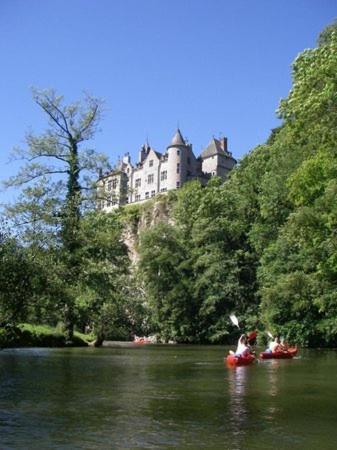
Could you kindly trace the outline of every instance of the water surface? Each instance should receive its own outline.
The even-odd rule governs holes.
[[[14,349],[0,351],[0,449],[154,449],[158,448],[177,449],[333,449],[337,448],[337,353],[333,351],[301,351],[299,357],[293,360],[263,361],[253,366],[229,369],[222,362],[229,348],[217,346],[154,346],[150,345],[94,349]]]

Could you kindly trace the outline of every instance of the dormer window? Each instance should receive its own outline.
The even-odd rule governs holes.
[[[153,160],[150,160],[149,163],[149,167],[152,167],[153,165]]]

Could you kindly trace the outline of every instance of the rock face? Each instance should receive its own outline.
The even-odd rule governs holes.
[[[139,260],[138,245],[139,239],[142,232],[152,227],[161,222],[165,222],[171,224],[175,223],[172,217],[172,206],[167,196],[168,195],[162,195],[136,206],[132,205],[125,207],[126,215],[131,211],[131,213],[126,221],[123,236],[124,242],[128,249],[130,259],[133,265],[137,265]]]

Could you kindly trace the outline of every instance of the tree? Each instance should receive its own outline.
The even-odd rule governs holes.
[[[67,341],[72,341],[74,318],[74,294],[72,290],[73,281],[78,279],[80,263],[80,251],[82,244],[79,237],[80,220],[83,207],[93,200],[94,184],[100,168],[107,164],[106,158],[90,149],[82,148],[83,143],[93,138],[102,115],[102,101],[87,94],[83,102],[64,105],[62,96],[57,96],[54,90],[44,91],[33,90],[33,97],[36,103],[48,117],[49,127],[46,132],[38,136],[28,132],[26,138],[27,148],[14,150],[14,156],[25,162],[18,174],[7,181],[6,185],[23,188],[17,204],[7,207],[7,213],[17,226],[22,225],[30,240],[34,239],[38,244],[44,246],[52,242],[59,250],[60,267],[62,267],[64,286],[62,303],[67,337]]]
[[[1,230],[0,237],[0,283],[1,287],[0,292],[0,327],[17,325],[18,321],[26,318],[28,314],[29,302],[34,294],[33,289],[35,278],[40,275],[34,261],[30,256],[28,251],[24,248],[12,237],[7,233]]]
[[[293,67],[293,86],[287,98],[281,102],[279,112],[284,121],[282,129],[271,145],[271,157],[264,180],[279,179],[278,188],[269,182],[264,189],[263,205],[270,205],[275,192],[284,192],[274,206],[279,209],[278,216],[283,218],[277,222],[278,227],[263,252],[260,260],[259,279],[262,302],[261,307],[266,323],[294,340],[309,345],[328,345],[335,346],[337,341],[337,328],[336,313],[337,309],[336,284],[337,269],[336,216],[335,202],[337,169],[336,147],[337,135],[337,27],[335,23],[321,33],[318,48],[303,51],[295,61]],[[267,219],[272,217],[272,208],[265,209]]]
[[[196,313],[190,293],[190,286],[191,278],[185,246],[180,231],[172,225],[162,222],[143,232],[140,237],[140,259],[139,266],[146,290],[148,300],[151,308],[156,329],[165,341],[172,339],[178,342],[192,341],[195,336],[194,328]]]
[[[127,336],[128,310],[131,310],[128,300],[129,294],[126,287],[130,284],[129,262],[127,248],[122,239],[122,226],[119,211],[110,213],[96,212],[86,214],[81,221],[80,233],[83,244],[81,249],[80,268],[76,286],[78,293],[75,306],[77,313],[77,323],[80,327],[89,326],[96,335],[96,346],[100,345],[106,337],[116,334]]]

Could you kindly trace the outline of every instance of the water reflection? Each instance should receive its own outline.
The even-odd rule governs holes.
[[[278,392],[279,392],[278,377],[278,370],[280,366],[280,361],[275,359],[271,359],[268,363],[267,375],[268,379],[268,394],[274,397],[277,396]]]
[[[266,363],[267,385],[267,391],[269,398],[268,406],[266,409],[265,419],[271,423],[276,423],[277,421],[276,417],[280,411],[278,399],[280,392],[280,381],[279,377],[281,360],[271,359]]]
[[[252,366],[229,369],[223,366],[223,348],[186,346],[156,346],[148,348],[71,349],[0,351],[0,449],[86,450],[171,448],[182,450],[212,449],[263,450],[274,448],[278,450],[297,449],[333,449],[337,441],[336,410],[337,383],[334,375],[337,371],[337,356],[335,352],[323,353],[311,351],[306,353],[307,357],[297,361],[273,360],[259,363]]]
[[[231,441],[233,450],[242,448],[242,442],[245,436],[247,425],[248,425],[249,417],[246,398],[247,392],[247,383],[251,367],[245,367],[243,366],[234,368],[228,371],[229,393],[229,417],[231,433]]]

